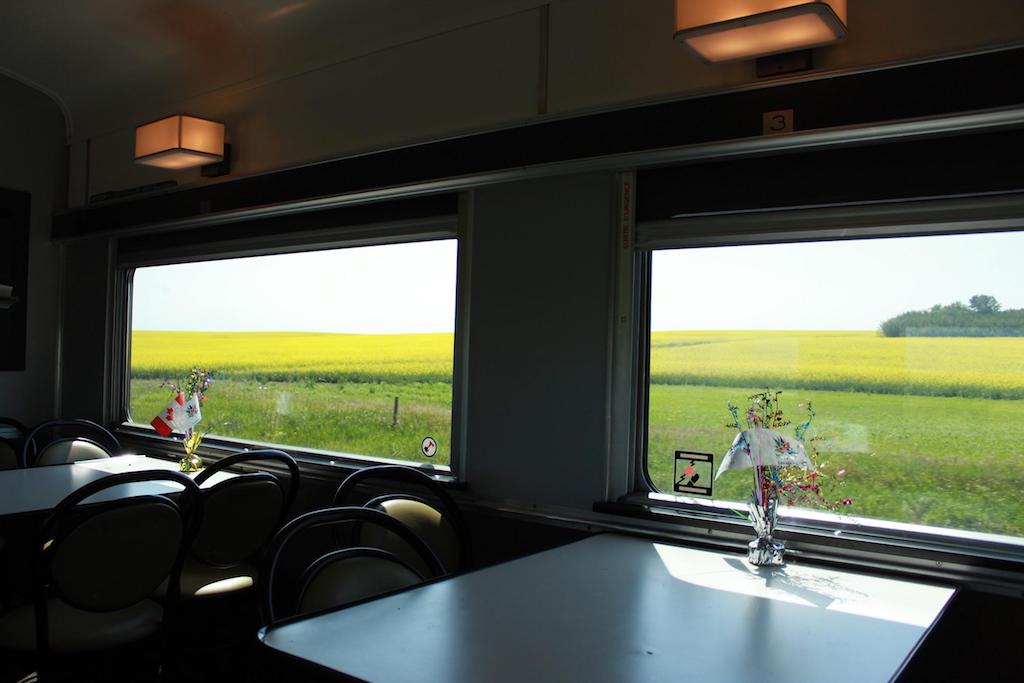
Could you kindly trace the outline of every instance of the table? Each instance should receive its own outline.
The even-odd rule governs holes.
[[[676,546],[624,535],[602,534],[562,547],[323,614],[282,622],[260,633],[265,647],[357,679],[386,682],[423,681],[477,682],[548,681],[660,681],[829,683],[887,681],[899,673],[955,592],[949,587],[793,564],[780,568],[754,568],[740,556]]]
[[[68,495],[85,484],[115,473],[143,470],[161,470],[178,471],[177,462],[140,455],[122,455],[109,458],[82,461],[71,464],[17,469],[0,471],[0,517],[45,512],[52,509]],[[100,502],[138,495],[174,493],[181,490],[181,485],[169,482],[142,482],[113,487],[88,498],[85,502]],[[203,486],[210,486],[235,475],[222,471],[213,475]]]

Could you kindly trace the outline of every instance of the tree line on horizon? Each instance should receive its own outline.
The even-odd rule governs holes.
[[[882,335],[888,337],[1011,337],[1024,336],[1024,309],[1002,309],[1001,305],[993,296],[978,294],[970,298],[968,304],[957,302],[946,305],[937,304],[928,310],[908,311],[887,320],[880,325]]]

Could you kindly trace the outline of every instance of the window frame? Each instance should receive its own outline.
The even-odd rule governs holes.
[[[145,444],[147,449],[174,457],[181,446],[170,437],[160,437],[150,426],[129,420],[133,286],[134,272],[141,267],[326,250],[454,239],[457,243],[455,321],[452,374],[452,410],[449,461],[447,465],[416,462],[286,444],[275,444],[224,436],[205,437],[201,449],[202,454],[218,457],[245,450],[268,447],[282,449],[294,456],[301,466],[357,468],[385,464],[395,464],[415,467],[445,481],[462,482],[466,455],[465,415],[467,410],[466,371],[468,354],[467,339],[471,258],[473,195],[469,191],[458,194],[458,212],[454,215],[431,216],[328,228],[303,229],[304,214],[315,214],[315,210],[294,212],[295,231],[275,237],[257,235],[250,239],[227,242],[212,241],[207,245],[184,244],[175,249],[136,253],[115,260],[111,280],[113,335],[107,373],[111,379],[106,394],[107,412],[120,435]],[[280,213],[281,207],[267,208],[268,216]],[[231,222],[228,216],[222,222]]]
[[[785,210],[748,211],[731,214],[682,216],[673,219],[637,223],[631,258],[631,285],[635,293],[632,334],[636,350],[632,377],[636,395],[633,406],[633,485],[619,503],[640,504],[652,511],[660,510],[698,527],[709,536],[732,538],[749,536],[749,526],[731,513],[744,508],[743,502],[706,501],[660,492],[655,486],[648,472],[648,420],[650,381],[649,356],[650,352],[651,264],[653,252],[663,249],[721,247],[744,245],[858,240],[917,236],[1024,232],[1024,192],[993,195]],[[1024,537],[1012,537],[887,520],[849,516],[850,522],[816,510],[780,511],[779,529],[799,556],[830,560],[841,558],[879,566],[878,554],[897,552],[913,565],[931,564],[937,575],[948,576],[948,567],[960,567],[961,576],[972,577],[985,573],[988,581],[1001,581],[1003,564],[1024,563]]]

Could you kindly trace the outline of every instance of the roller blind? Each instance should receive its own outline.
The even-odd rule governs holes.
[[[290,212],[279,206],[263,216],[232,220],[228,217],[212,225],[201,225],[121,237],[117,241],[117,266],[130,267],[325,248],[454,237],[457,232],[458,195],[445,194],[310,211]]]

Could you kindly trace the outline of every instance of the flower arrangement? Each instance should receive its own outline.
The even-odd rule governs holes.
[[[781,455],[796,455],[799,449],[806,457],[806,462],[783,463],[781,457],[779,465],[751,462],[755,472],[754,497],[763,500],[772,495],[789,505],[812,507],[835,512],[853,504],[853,500],[848,497],[829,498],[823,495],[823,487],[829,489],[843,486],[846,470],[841,467],[832,475],[815,444],[823,438],[819,436],[807,437],[816,414],[810,400],[798,407],[806,411],[806,419],[795,428],[796,444],[779,434],[778,430],[790,425],[791,421],[785,418],[780,403],[781,391],[767,389],[748,397],[749,404],[744,416],[747,429],[764,429],[773,432],[773,448]],[[737,408],[733,403],[726,402],[733,420],[726,426],[742,429]]]
[[[750,467],[754,473],[754,484],[749,504],[750,516],[741,515],[752,524],[758,536],[748,547],[748,560],[758,566],[783,564],[784,544],[773,539],[779,503],[807,505],[833,511],[852,504],[851,498],[832,499],[823,495],[822,488],[825,483],[842,485],[846,470],[840,468],[834,476],[829,475],[815,445],[819,437],[806,438],[816,414],[810,401],[800,406],[807,411],[806,419],[795,428],[795,439],[785,436],[779,431],[792,423],[784,417],[780,402],[782,391],[765,390],[748,397],[749,405],[744,415],[745,429],[741,426],[738,407],[727,401],[732,422],[726,425],[740,430],[722,462],[716,477],[726,470]]]
[[[214,381],[214,371],[194,366],[185,379],[178,381],[165,381],[162,385],[170,388],[175,395],[164,411],[153,420],[152,424],[162,436],[168,436],[176,430],[182,431],[185,456],[179,463],[179,469],[184,472],[195,472],[202,468],[202,461],[197,452],[203,438],[203,433],[194,430],[194,426],[202,419],[201,406],[206,400],[206,393]]]
[[[167,380],[161,385],[170,387],[176,393],[180,393],[190,397],[197,396],[200,403],[206,401],[206,392],[214,381],[215,371],[197,367],[193,367],[190,372],[187,378],[178,382]]]

